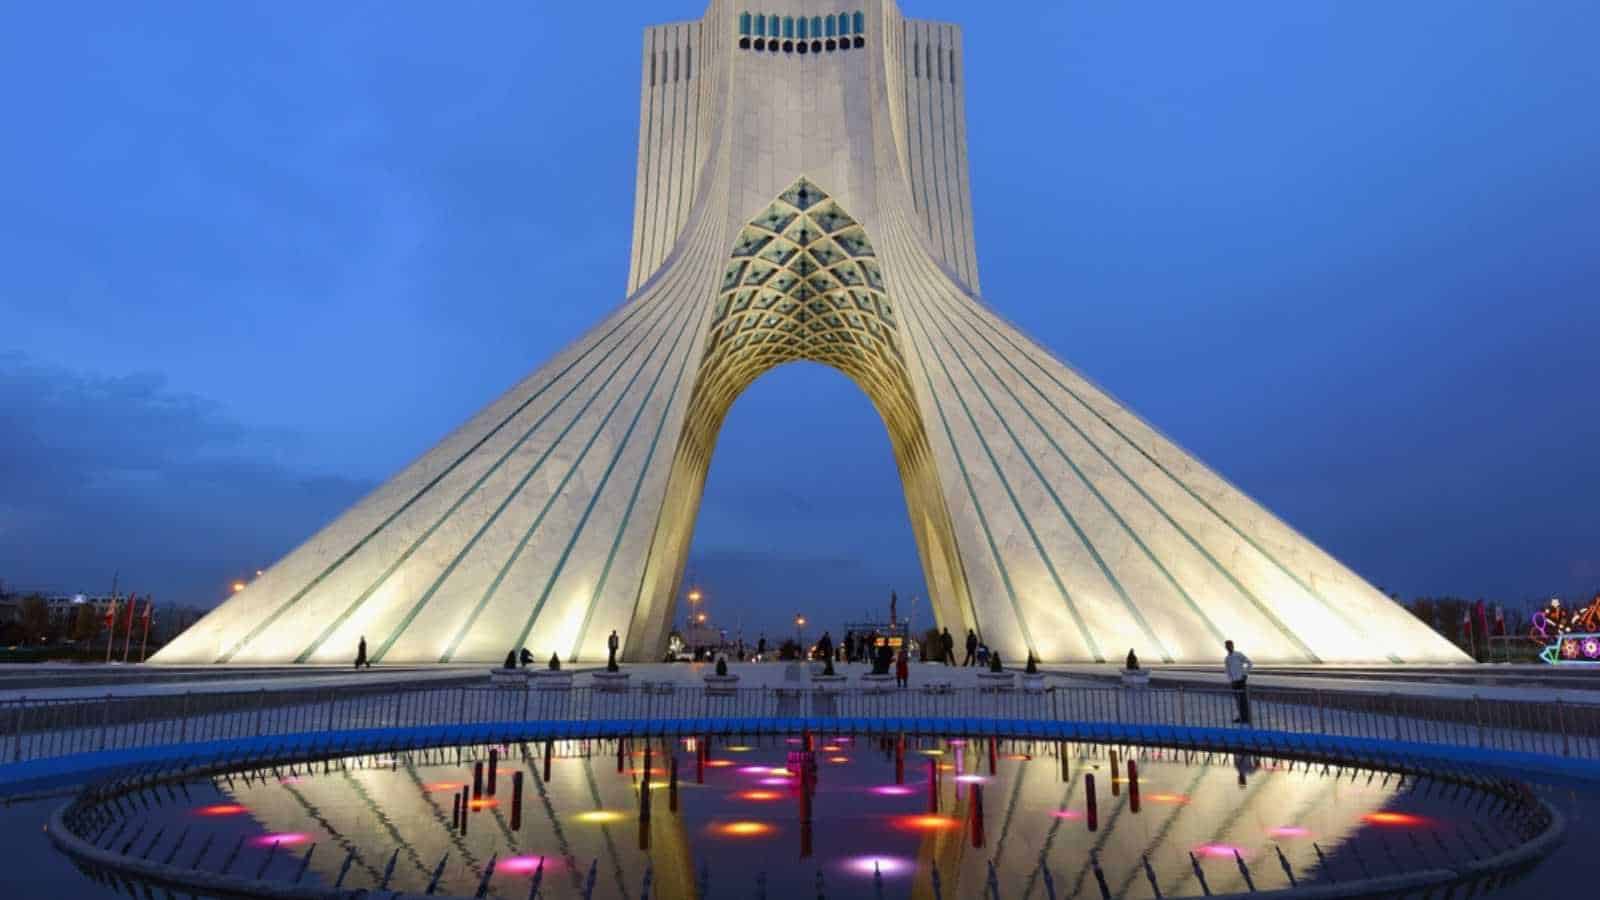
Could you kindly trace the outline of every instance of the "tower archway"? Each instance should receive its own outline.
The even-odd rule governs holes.
[[[926,429],[907,371],[906,337],[866,230],[823,189],[802,176],[741,228],[724,269],[652,542],[626,651],[633,658],[658,658],[673,614],[657,604],[672,604],[683,573],[711,459],[723,423],[735,400],[762,375],[785,363],[804,360],[820,363],[841,372],[865,393],[887,429],[932,605],[940,625],[959,628],[974,626],[971,603],[949,515],[940,488]]]

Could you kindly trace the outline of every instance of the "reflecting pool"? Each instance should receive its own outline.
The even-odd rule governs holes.
[[[148,790],[127,804],[122,826],[157,857],[173,856],[204,870],[421,893],[437,875],[438,892],[472,896],[493,859],[489,896],[524,898],[537,878],[546,897],[579,897],[592,873],[595,897],[637,897],[648,869],[653,897],[695,897],[703,878],[717,895],[748,896],[763,882],[773,897],[815,895],[819,877],[828,898],[889,896],[932,897],[935,870],[944,897],[976,896],[988,882],[991,863],[1003,897],[1045,897],[1046,869],[1058,896],[1098,896],[1101,878],[1113,897],[1173,897],[1218,893],[1286,887],[1292,875],[1301,884],[1433,868],[1503,849],[1516,841],[1495,811],[1497,798],[1460,785],[1378,772],[1248,756],[1066,743],[953,738],[816,736],[567,741],[423,750],[255,770]]]

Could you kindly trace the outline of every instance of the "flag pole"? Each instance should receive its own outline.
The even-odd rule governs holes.
[[[147,594],[142,638],[141,643],[141,663],[145,663],[147,656],[148,639],[151,622],[153,615],[153,597]]]
[[[137,594],[130,594],[129,602],[127,612],[127,625],[125,631],[125,640],[124,651],[122,662],[128,662],[129,653],[134,616],[137,608]]]

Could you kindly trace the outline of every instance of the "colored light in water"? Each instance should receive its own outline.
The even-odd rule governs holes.
[[[1206,844],[1198,847],[1194,851],[1197,855],[1215,858],[1223,858],[1232,859],[1236,852],[1242,858],[1248,854],[1241,848],[1232,845],[1220,844]]]
[[[1026,761],[1032,759],[1031,755],[1027,754],[1012,753],[1002,756],[1003,759],[1014,761]]]
[[[298,776],[283,776],[279,778],[279,783],[289,785],[302,783],[304,779]]]
[[[1376,825],[1391,827],[1419,827],[1428,824],[1427,820],[1419,816],[1404,813],[1384,811],[1366,814],[1362,817],[1365,822]]]
[[[248,811],[246,807],[236,804],[217,804],[199,808],[197,812],[202,815],[211,816],[224,816],[244,814]]]
[[[954,764],[944,763],[938,766],[938,770],[947,772],[956,770],[956,766]]]
[[[653,777],[664,777],[668,774],[666,768],[653,767],[648,769],[636,768],[629,769],[630,774],[637,776],[641,776],[647,773]]]
[[[1065,820],[1077,820],[1082,818],[1083,814],[1077,810],[1061,809],[1053,812],[1052,815],[1055,818]]]
[[[1143,799],[1147,802],[1160,804],[1175,805],[1184,805],[1189,803],[1190,799],[1187,795],[1170,793],[1154,793],[1144,795]]]
[[[711,829],[714,834],[725,837],[743,838],[764,836],[773,833],[774,828],[767,823],[747,820],[714,824]]]
[[[1283,838],[1305,837],[1310,834],[1309,829],[1298,826],[1279,826],[1268,830],[1268,834],[1274,837]]]
[[[590,824],[606,824],[621,821],[624,817],[622,813],[609,810],[592,810],[577,814],[574,818],[578,821]]]
[[[955,781],[962,783],[973,784],[978,784],[985,783],[989,780],[985,776],[973,774],[963,774],[955,777]]]
[[[921,754],[929,756],[935,756],[935,757],[944,755],[943,749],[933,748],[928,749],[922,749],[917,752]]]
[[[961,821],[953,817],[933,814],[922,814],[920,815],[908,815],[895,817],[892,821],[894,826],[903,830],[922,831],[933,831],[956,830],[962,826]]]
[[[731,767],[735,765],[733,761],[724,759],[714,759],[706,761],[705,766],[709,768],[722,768]]]
[[[827,761],[834,764],[847,764],[850,760],[848,756],[838,755],[835,755],[827,757]]]
[[[784,793],[768,790],[747,790],[736,793],[734,796],[743,800],[760,802],[780,800],[784,797]]]
[[[432,782],[424,785],[425,790],[431,792],[453,792],[458,791],[465,785],[460,782]]]
[[[497,863],[497,870],[517,874],[531,874],[539,869],[543,860],[543,870],[547,873],[560,867],[560,858],[541,857],[529,855],[506,857]]]
[[[803,739],[796,737],[790,737],[786,739],[786,743],[792,745],[799,745],[803,743]]]
[[[821,751],[835,753],[840,751],[841,749],[837,744],[829,743],[831,744],[826,744],[821,747]]]
[[[723,748],[728,752],[735,752],[737,753],[748,752],[752,750],[751,746],[739,745],[729,746]]]
[[[263,847],[270,847],[275,844],[281,846],[288,846],[303,843],[309,839],[305,833],[273,833],[254,838],[251,842],[254,846]]]
[[[782,767],[769,767],[767,771],[771,774],[782,776],[790,776],[793,774],[788,768]]]
[[[496,807],[499,802],[493,798],[482,797],[469,800],[469,808],[477,810]]]
[[[738,772],[748,775],[766,775],[770,773],[770,767],[754,765],[741,767]]]
[[[853,874],[870,878],[878,871],[886,877],[910,873],[913,867],[910,861],[902,858],[885,856],[858,856],[847,859],[844,864],[845,870]]]
[[[786,787],[792,783],[789,778],[771,777],[759,779],[758,783],[765,786],[781,786]]]
[[[884,796],[907,796],[917,793],[913,788],[905,785],[883,785],[871,787],[869,790],[873,793]]]
[[[952,739],[946,742],[951,746],[963,746],[968,742],[964,739]]]

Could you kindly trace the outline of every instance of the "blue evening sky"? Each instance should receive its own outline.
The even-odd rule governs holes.
[[[575,337],[623,298],[632,203],[641,27],[701,14],[698,2],[540,3],[41,3],[12,5],[0,34],[0,92],[8,124],[0,148],[0,577],[13,587],[93,591],[120,582],[164,600],[210,605],[232,579],[269,563]],[[984,294],[996,309],[1372,581],[1406,596],[1449,593],[1509,600],[1600,588],[1600,69],[1594,62],[1600,10],[1593,0],[993,3],[911,0],[905,12],[964,26],[973,193]],[[800,363],[769,374],[735,404],[714,461],[690,563],[721,619],[771,629],[800,609],[823,622],[925,592],[886,437],[865,397],[839,373]]]

